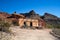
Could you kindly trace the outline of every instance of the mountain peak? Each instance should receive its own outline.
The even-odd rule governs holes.
[[[31,15],[35,14],[35,12],[36,11],[32,10],[29,12]]]

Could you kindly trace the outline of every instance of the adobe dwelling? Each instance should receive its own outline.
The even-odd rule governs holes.
[[[9,17],[7,18],[15,18],[17,21],[21,29],[23,27],[36,28],[45,28],[45,21],[42,19],[41,19],[39,15],[35,14],[35,12],[33,10],[28,13],[27,14],[29,15],[23,14],[17,14],[15,13],[13,14]],[[13,19],[13,21],[14,21],[14,20]]]
[[[38,27],[38,20],[36,19],[24,18],[26,19],[23,18],[21,18],[20,17],[19,22],[20,27],[24,27],[24,26],[28,27],[32,27],[33,28]]]
[[[30,27],[35,28],[44,28],[45,26],[45,22],[42,20],[35,19],[25,18],[26,19],[22,18],[19,18],[19,26],[22,27],[28,27],[32,28]]]

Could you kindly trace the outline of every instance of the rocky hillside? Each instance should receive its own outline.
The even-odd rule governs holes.
[[[9,16],[11,15],[5,12],[0,12],[0,18],[5,19]]]
[[[51,26],[51,25],[55,27],[56,25],[56,27],[60,27],[60,18],[57,17],[57,16],[47,13],[45,13],[41,18],[45,20],[45,22]]]
[[[47,13],[45,13],[43,17],[45,17],[43,19],[48,23],[59,24],[60,24],[60,20],[57,16]]]

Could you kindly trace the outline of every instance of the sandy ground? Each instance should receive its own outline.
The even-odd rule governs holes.
[[[12,38],[15,40],[57,40],[57,38],[56,38],[49,33],[49,31],[52,31],[48,29],[43,29],[39,30],[35,29],[36,30],[30,29],[21,29],[18,27],[14,27],[16,28],[11,28],[15,36]]]

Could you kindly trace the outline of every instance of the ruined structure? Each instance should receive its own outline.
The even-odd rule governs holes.
[[[25,18],[21,18],[20,17],[19,22],[20,27],[25,27],[23,26],[27,27],[38,28],[44,28],[45,26],[45,22],[43,20],[33,19],[27,18],[23,19]]]
[[[20,27],[24,27],[35,28],[44,28],[45,26],[45,21],[43,19],[42,20],[38,14],[36,14],[33,10],[28,13],[22,14],[16,14],[16,12],[15,12],[9,17],[7,17],[12,19],[13,18],[12,22],[16,23],[14,21],[18,22],[18,23]]]

